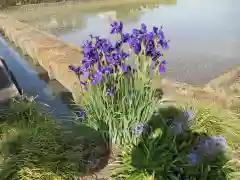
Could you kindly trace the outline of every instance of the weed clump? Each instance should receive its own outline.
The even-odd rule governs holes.
[[[0,151],[1,155],[0,168],[0,180],[25,180],[29,179],[40,180],[48,179],[61,180],[80,177],[90,172],[99,162],[94,161],[93,154],[96,159],[102,158],[103,154],[99,155],[94,152],[96,145],[94,141],[81,135],[74,129],[60,125],[48,115],[41,112],[33,102],[19,102],[15,101],[9,109],[1,110],[0,125]]]

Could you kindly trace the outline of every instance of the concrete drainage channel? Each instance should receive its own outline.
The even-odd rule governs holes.
[[[62,122],[67,122],[72,120],[74,115],[69,107],[67,103],[62,100],[59,94],[54,96],[53,92],[51,88],[45,81],[40,79],[37,71],[30,67],[26,60],[17,53],[14,49],[10,47],[8,42],[0,36],[0,55],[4,61],[0,61],[1,75],[0,88],[0,101],[4,101],[5,99],[14,97],[19,95],[23,93],[24,94],[31,97],[34,97],[37,103],[42,107],[46,108],[57,121]]]

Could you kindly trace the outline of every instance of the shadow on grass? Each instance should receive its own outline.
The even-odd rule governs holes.
[[[189,123],[190,124],[195,122],[184,121],[184,115],[183,111],[174,107],[167,107],[159,109],[159,112],[154,115],[148,123],[147,130],[142,136],[140,143],[135,147],[133,149],[131,153],[131,165],[135,168],[137,172],[142,172],[146,173],[152,177],[152,180],[219,180],[227,180],[226,171],[223,167],[227,161],[227,157],[222,153],[219,150],[217,142],[207,144],[206,142],[212,138],[207,135],[191,131]]]
[[[100,170],[107,164],[109,156],[109,151],[105,142],[98,132],[84,125],[73,125],[70,127],[66,127],[57,123],[52,119],[42,114],[40,114],[38,110],[28,103],[21,103],[17,106],[12,107],[6,113],[1,113],[0,122],[0,158],[0,180],[29,179],[41,180],[48,179],[59,179],[66,180],[91,174]]]

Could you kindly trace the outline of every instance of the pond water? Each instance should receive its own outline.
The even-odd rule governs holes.
[[[19,88],[23,91],[21,92],[29,97],[34,97],[37,103],[48,110],[54,118],[60,122],[67,122],[67,120],[72,120],[74,115],[72,113],[71,107],[68,106],[68,100],[71,100],[70,94],[65,88],[55,81],[48,81],[47,76],[44,71],[40,67],[33,64],[30,58],[24,57],[19,51],[18,53],[16,48],[12,47],[12,45],[2,38],[0,36],[0,55],[4,58],[6,63],[8,67],[11,70]]]
[[[159,4],[156,8],[155,5],[151,7],[139,5],[138,7],[124,6],[108,9],[108,13],[86,13],[83,17],[84,26],[80,28],[68,29],[61,32],[53,32],[58,38],[70,43],[77,45],[82,45],[83,41],[87,39],[89,34],[99,35],[109,37],[109,20],[106,14],[115,14],[119,20],[123,20],[125,32],[133,28],[140,27],[140,23],[146,23],[151,29],[153,25],[159,26],[163,25],[165,33],[170,42],[170,48],[166,55],[167,65],[167,71],[166,76],[172,77],[181,82],[186,82],[192,84],[203,84],[220,75],[228,69],[240,64],[240,52],[237,47],[240,47],[240,24],[238,19],[240,16],[239,8],[240,4],[239,0],[188,0],[179,0],[174,4]],[[72,17],[70,13],[68,17]]]

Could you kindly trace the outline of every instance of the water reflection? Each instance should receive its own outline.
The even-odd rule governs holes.
[[[108,23],[112,22],[114,20],[119,19],[123,20],[123,19],[127,22],[134,22],[138,20],[138,19],[144,11],[150,9],[154,8],[160,3],[156,1],[156,3],[152,3],[144,4],[139,3],[127,4],[128,5],[123,4],[116,6],[108,6],[99,8],[97,7],[94,9],[85,11],[85,13],[81,12],[73,11],[68,13],[67,16],[59,13],[53,16],[49,16],[46,20],[36,26],[41,29],[46,29],[53,34],[58,35],[71,32],[73,30],[78,29],[82,29],[87,28],[88,19],[92,17],[93,16],[99,19]],[[165,4],[172,4],[177,2],[174,0],[164,0],[166,1],[160,0]]]
[[[160,4],[157,7],[139,8],[143,5],[138,5],[136,11],[130,10],[134,8],[125,6],[120,7],[116,10],[118,19],[124,20],[125,26],[125,30],[128,31],[135,27],[139,27],[142,22],[144,22],[149,26],[155,25],[158,26],[163,25],[167,37],[171,40],[170,49],[166,57],[168,61],[168,70],[166,75],[175,78],[179,81],[195,84],[203,84],[207,82],[211,79],[217,77],[228,69],[240,64],[240,51],[236,48],[240,47],[240,25],[238,22],[238,18],[240,15],[238,8],[240,4],[240,0],[198,0],[194,1],[188,0],[181,0],[174,5]],[[109,22],[100,18],[94,14],[90,14],[85,17],[85,28],[80,29],[76,29],[72,32],[63,34],[58,36],[59,38],[72,44],[81,45],[90,33],[91,34],[109,37]],[[131,12],[136,12],[136,17]],[[108,11],[116,9],[114,8],[108,9]],[[131,22],[127,20],[131,18]]]
[[[84,17],[84,15],[80,14],[73,14],[75,15],[66,16],[60,17],[62,16],[50,16],[50,18],[45,22],[43,22],[37,25],[38,28],[40,29],[44,29],[53,34],[63,34],[68,32],[72,30],[72,29],[79,28],[85,28]]]
[[[47,76],[46,72],[45,72],[39,67],[32,64],[30,65],[26,59],[18,53],[14,51],[4,39],[0,38],[0,53],[2,57],[4,57],[6,63],[9,68],[12,72],[19,86],[23,90],[23,94],[30,96],[36,97],[36,101],[40,104],[48,107],[53,117],[62,122],[67,120],[71,120],[73,116],[67,104],[70,100],[70,99],[66,102],[67,98],[66,97],[67,90],[62,87],[54,86]],[[58,91],[56,92],[56,88]],[[60,96],[64,95],[64,97]],[[56,85],[58,84],[55,82]]]

